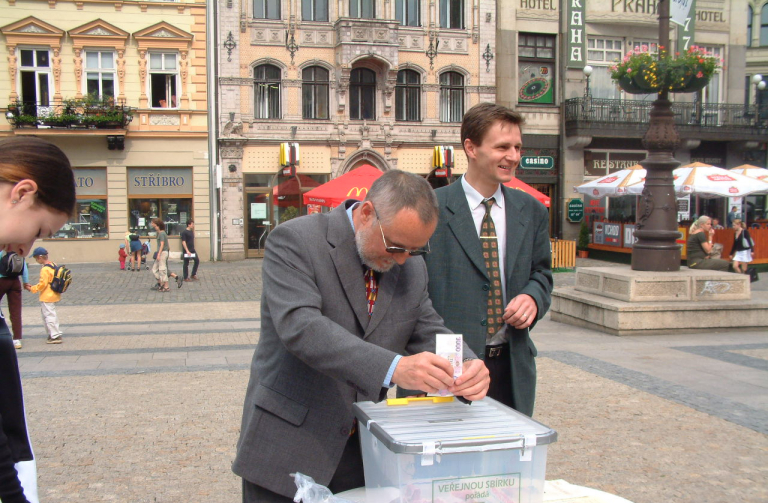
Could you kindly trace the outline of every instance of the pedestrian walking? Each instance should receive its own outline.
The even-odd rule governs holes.
[[[49,142],[35,137],[12,137],[0,140],[0,240],[0,249],[14,252],[22,257],[28,256],[37,237],[51,237],[66,223],[75,206],[75,180],[69,161],[61,150]],[[0,312],[0,500],[4,503],[38,503],[36,466],[27,428],[22,389],[17,357],[5,319]]]
[[[195,226],[193,220],[188,220],[186,229],[181,234],[182,245],[184,250],[183,261],[183,281],[194,281],[198,280],[197,276],[197,272],[199,264],[199,258],[196,253],[195,248],[195,241],[194,230]],[[194,261],[191,277],[189,274],[188,267],[190,259]]]
[[[157,249],[155,260],[152,271],[158,283],[150,289],[165,292],[170,291],[169,284],[169,276],[175,278],[179,289],[183,283],[183,279],[174,273],[169,273],[168,268],[169,246],[169,242],[165,228],[165,224],[162,219],[158,218],[152,220],[151,224],[157,233]]]
[[[30,292],[39,294],[42,316],[44,325],[48,334],[47,344],[59,344],[63,342],[62,333],[59,326],[59,322],[55,304],[61,300],[61,294],[54,291],[51,287],[51,283],[54,277],[56,264],[48,259],[48,251],[42,247],[38,247],[33,251],[33,256],[37,263],[41,265],[40,278],[39,283],[28,288]]]
[[[7,252],[1,249],[0,254],[0,300],[2,300],[3,296],[7,296],[8,308],[12,326],[13,342],[15,349],[22,349],[22,332],[23,328],[22,321],[22,285],[26,288],[29,284],[28,268],[24,258],[12,252]],[[22,270],[20,273],[15,271],[12,262],[21,260]]]

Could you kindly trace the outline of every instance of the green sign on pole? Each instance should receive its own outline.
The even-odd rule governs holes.
[[[572,199],[568,201],[567,208],[567,217],[570,222],[574,223],[583,221],[584,215],[584,202],[580,199]]]
[[[554,169],[554,158],[550,156],[521,156],[520,166],[521,169]]]

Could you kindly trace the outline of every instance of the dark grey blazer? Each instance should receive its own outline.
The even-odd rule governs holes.
[[[261,308],[261,337],[252,362],[250,382],[247,389],[240,437],[233,471],[238,475],[269,490],[292,497],[297,489],[289,473],[300,472],[311,476],[319,483],[327,486],[336,469],[353,423],[352,402],[383,400],[387,391],[382,385],[395,354],[435,351],[434,339],[435,333],[449,333],[433,308],[427,294],[427,272],[423,260],[411,259],[380,276],[378,295],[372,317],[367,316],[363,267],[357,252],[352,228],[345,211],[349,201],[331,212],[294,219],[275,228],[267,240],[263,265],[263,292]]]
[[[440,208],[440,215],[437,229],[431,240],[432,253],[426,256],[429,278],[429,295],[437,312],[444,318],[446,326],[454,332],[463,334],[465,341],[476,354],[484,355],[486,336],[485,326],[489,280],[481,251],[481,246],[461,181],[436,190]],[[537,320],[542,318],[550,307],[553,284],[547,209],[531,196],[519,190],[503,187],[507,227],[505,264],[504,268],[507,302],[520,293],[531,295],[538,307]],[[536,373],[535,361],[536,349],[526,330],[517,330],[508,325],[511,342],[513,408],[532,416],[535,395]]]

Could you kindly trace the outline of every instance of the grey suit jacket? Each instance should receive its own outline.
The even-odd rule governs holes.
[[[446,326],[454,332],[463,334],[465,341],[476,354],[484,355],[486,339],[485,327],[489,280],[482,255],[480,242],[463,188],[459,181],[436,191],[440,207],[440,215],[437,229],[431,240],[432,253],[426,256],[429,278],[429,293],[436,311],[444,318]],[[506,253],[504,271],[507,302],[519,294],[529,294],[538,306],[537,320],[542,318],[550,307],[553,284],[547,209],[531,196],[521,191],[502,187],[505,200],[506,224]],[[536,349],[526,330],[517,330],[508,325],[511,347],[513,400],[515,409],[529,415],[533,413],[536,378],[535,357]]]
[[[276,227],[267,240],[263,265],[263,287],[260,340],[252,361],[250,382],[247,389],[240,438],[232,471],[251,482],[286,496],[294,496],[296,489],[290,474],[297,471],[311,476],[320,484],[327,485],[335,472],[353,424],[352,402],[368,400],[378,401],[385,398],[387,389],[381,386],[396,354],[435,351],[434,334],[449,332],[433,308],[427,294],[427,272],[423,260],[411,259],[380,276],[378,294],[372,317],[367,316],[364,270],[356,249],[353,230],[345,211],[349,201],[331,212],[298,218]]]

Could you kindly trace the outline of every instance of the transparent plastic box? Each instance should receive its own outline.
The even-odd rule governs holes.
[[[542,503],[548,444],[556,441],[556,432],[524,415],[489,398],[466,405],[449,396],[414,399],[397,399],[379,403],[359,402],[353,405],[359,424],[366,483],[366,503]]]

